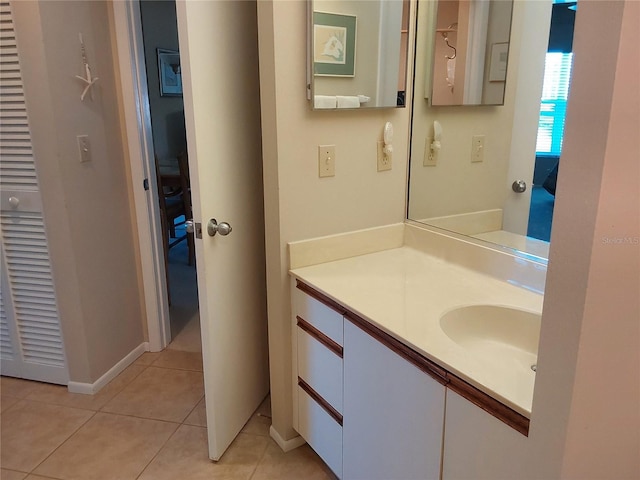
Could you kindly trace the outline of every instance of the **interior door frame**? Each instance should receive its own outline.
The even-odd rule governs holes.
[[[138,229],[137,233],[143,283],[149,351],[160,351],[166,347],[171,339],[169,308],[165,271],[163,244],[159,206],[156,200],[158,195],[154,160],[154,152],[142,30],[142,25],[139,0],[111,1],[116,41],[116,56],[118,60],[126,136],[126,145],[129,156],[129,166],[132,179],[135,211]]]

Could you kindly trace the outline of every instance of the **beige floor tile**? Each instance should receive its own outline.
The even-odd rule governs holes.
[[[4,376],[0,378],[0,394],[20,398],[25,398],[40,382],[33,381]]]
[[[24,480],[27,475],[27,473],[19,472],[2,468],[1,470],[0,468],[0,480]]]
[[[269,445],[251,480],[270,480],[274,479],[283,480],[297,480],[301,479],[310,480],[336,480],[335,476],[309,446],[305,445],[289,452],[285,453],[281,450],[273,440],[269,439]]]
[[[199,352],[193,352],[169,349],[165,349],[156,360],[151,364],[155,367],[172,368],[177,369],[197,371],[203,371],[203,367],[202,354]]]
[[[1,463],[4,468],[29,472],[39,464],[91,417],[94,413],[90,411],[48,404],[26,400],[21,400],[2,415],[1,444],[2,442]]]
[[[142,474],[138,480],[202,480],[206,479],[219,480],[244,480],[249,479],[265,450],[268,439],[253,435],[239,434],[220,461],[214,463],[208,458],[207,435],[207,430],[201,427],[182,425]]]
[[[135,365],[130,365],[108,384],[95,394],[91,395],[72,393],[68,391],[67,387],[63,386],[41,383],[36,386],[27,397],[27,399],[37,401],[97,411],[101,408],[118,393],[136,378],[146,367]]]
[[[3,412],[20,400],[19,398],[6,395],[2,394],[4,395],[0,395],[0,413]]]
[[[25,480],[59,480],[52,477],[46,477],[38,475],[30,475],[26,477]]]
[[[185,419],[203,396],[204,392],[203,374],[199,372],[151,367],[146,369],[132,382],[103,407],[102,411],[153,419],[171,421],[180,423]]]
[[[269,432],[271,424],[271,418],[258,413],[254,413],[250,419],[245,425],[242,430],[243,433],[265,436],[269,436]]]
[[[190,425],[205,427],[207,426],[206,411],[206,406],[205,399],[204,396],[185,420],[184,423]]]
[[[258,408],[257,411],[259,414],[270,417],[271,415],[271,400],[270,395],[267,395],[267,396]]]
[[[150,365],[161,355],[161,352],[144,352],[141,356],[136,359],[133,363],[135,365],[149,366]]]
[[[162,447],[178,426],[172,423],[103,413],[98,413],[37,468],[33,473],[68,480],[105,480],[109,479],[134,480]]]

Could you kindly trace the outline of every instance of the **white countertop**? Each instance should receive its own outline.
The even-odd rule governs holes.
[[[535,377],[535,373],[527,366],[515,368],[490,358],[479,358],[450,339],[441,329],[439,320],[444,313],[455,308],[467,305],[485,304],[507,306],[538,313],[542,311],[543,296],[512,284],[427,254],[407,246],[290,270],[293,276],[328,296],[466,381],[525,416],[530,417]]]

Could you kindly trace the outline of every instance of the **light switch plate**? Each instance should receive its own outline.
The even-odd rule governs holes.
[[[392,168],[392,154],[390,155],[384,153],[384,141],[381,140],[377,142],[377,172],[391,170]]]
[[[330,177],[335,176],[335,145],[319,145],[318,148],[318,159],[319,177]]]
[[[77,142],[79,153],[79,157],[80,163],[85,163],[91,161],[91,151],[89,139],[89,135],[77,135]]]
[[[472,141],[471,162],[474,163],[479,162],[483,162],[484,158],[484,145],[485,135],[475,135],[472,137]]]

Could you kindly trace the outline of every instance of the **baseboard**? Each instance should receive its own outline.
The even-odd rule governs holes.
[[[125,369],[130,365],[141,355],[146,351],[149,351],[149,342],[143,342],[118,362],[97,380],[92,383],[86,383],[69,381],[67,386],[69,392],[92,395],[99,391]]]
[[[270,435],[271,437],[285,453],[301,446],[307,442],[299,435],[289,440],[284,440],[271,424],[270,431]]]

